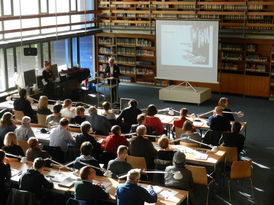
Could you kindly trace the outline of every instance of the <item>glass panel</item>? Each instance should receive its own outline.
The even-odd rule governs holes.
[[[78,64],[77,60],[78,56],[77,49],[77,38],[75,37],[73,38],[72,39],[72,62],[73,60],[72,65],[75,66]]]
[[[28,48],[29,46],[25,45],[27,46],[20,47],[16,47],[17,66],[17,70],[20,74],[21,73],[28,70],[40,68],[41,67],[39,62],[39,58],[37,54],[37,56],[24,56],[24,48]],[[37,47],[37,44],[30,46],[33,48]],[[38,48],[38,52],[39,54],[39,50]]]
[[[56,1],[57,5],[56,4],[57,8],[57,13],[64,12],[69,12],[69,1],[67,0],[60,0]]]
[[[5,21],[4,22],[4,30],[6,30],[19,29],[20,27],[20,20],[7,20]]]
[[[0,79],[0,92],[5,90],[6,88],[5,84],[6,82],[6,78],[4,77],[5,75],[4,60],[3,49],[0,49],[0,76],[2,76]]]
[[[69,24],[69,16],[58,16],[57,19],[57,24]]]
[[[93,50],[94,40],[94,36],[87,36],[83,37],[80,37],[79,42],[79,47],[80,45],[79,51],[80,49],[80,67],[87,68],[91,69],[90,70],[90,73],[93,74],[94,72],[94,54]]]
[[[49,13],[56,13],[55,0],[48,0],[49,9]]]
[[[22,19],[22,28],[23,28],[38,27],[39,25],[39,19],[37,18],[33,18],[31,19]]]
[[[48,11],[47,4],[47,0],[40,0],[40,5],[41,13],[47,13]]]
[[[11,0],[3,0],[4,15],[12,15]]]
[[[41,26],[56,25],[56,17],[43,17],[45,18],[41,18]]]
[[[68,40],[66,39],[67,40],[63,40],[51,41],[51,57],[52,61],[51,62],[52,64],[56,64],[58,65],[58,69],[67,69],[69,60],[69,51]]]
[[[21,0],[21,9],[22,15],[26,15],[37,14],[39,13],[38,4],[38,0]]]
[[[10,49],[6,49],[7,55],[7,59],[8,75],[8,88],[15,87],[15,81],[18,79],[15,79],[14,70],[15,65],[14,64],[14,55],[13,48],[8,48]]]
[[[20,1],[18,0],[13,0],[13,11],[15,16],[20,16]]]
[[[76,11],[76,0],[70,0],[71,4],[71,11]]]

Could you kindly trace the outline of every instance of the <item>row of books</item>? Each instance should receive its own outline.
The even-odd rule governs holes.
[[[120,66],[120,73],[122,74],[126,74],[141,75],[154,75],[154,74],[153,70],[144,68],[132,67],[130,67]]]
[[[225,60],[237,60],[238,61],[243,59],[243,58],[242,54],[238,53],[232,53],[222,52],[222,59]]]
[[[117,37],[116,40],[116,44],[118,45],[131,46],[148,47],[152,47],[153,45],[152,41],[147,39],[141,38],[125,38]],[[114,38],[106,37],[100,37],[99,40],[99,44],[115,44],[115,42]]]

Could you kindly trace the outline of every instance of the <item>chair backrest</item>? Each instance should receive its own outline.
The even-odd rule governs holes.
[[[69,198],[66,203],[66,205],[86,205],[89,203],[87,201],[83,200],[78,200],[74,198]]]
[[[26,150],[30,147],[29,146],[26,140],[17,140],[17,144],[21,147],[24,153],[25,154],[26,154]]]
[[[226,162],[228,162],[232,163],[234,161],[238,161],[238,156],[237,147],[230,147],[222,146],[218,146],[218,149],[226,152],[225,156],[226,158]]]
[[[146,169],[147,168],[146,163],[146,161],[144,157],[130,156],[129,154],[127,157],[127,162],[132,165],[133,169],[134,168]]]
[[[234,161],[232,164],[230,174],[230,179],[237,179],[246,178],[250,178],[252,174],[252,161],[250,160],[248,161]]]
[[[187,142],[180,141],[180,145],[188,147],[198,147],[198,144],[197,143]]]
[[[68,130],[71,132],[81,133],[80,127],[70,127],[69,125]]]
[[[176,138],[180,138],[183,132],[183,129],[181,128],[175,127],[175,132]]]
[[[43,146],[43,150],[47,151],[49,154],[53,159],[54,160],[58,162],[63,163],[64,161],[64,153],[61,149],[60,147],[56,147],[45,145]]]
[[[207,144],[210,144],[214,146],[218,146],[219,145],[219,141],[222,135],[223,131],[218,131],[208,130],[203,138],[203,142]]]
[[[13,110],[16,121],[17,120],[21,121],[24,116],[24,115],[23,111]]]
[[[206,169],[205,167],[189,165],[185,165],[186,169],[190,170],[192,174],[193,180],[194,183],[197,184],[203,185],[207,186],[208,184],[208,179]]]
[[[39,125],[47,127],[45,126],[47,126],[46,123],[46,119],[48,115],[42,114],[37,113],[37,117],[38,123]]]
[[[38,201],[34,193],[28,191],[12,188],[8,197],[7,204],[8,205],[28,204],[36,205],[40,205],[40,201]]]

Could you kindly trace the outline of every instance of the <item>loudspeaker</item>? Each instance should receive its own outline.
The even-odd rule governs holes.
[[[37,48],[24,48],[24,56],[37,56]]]

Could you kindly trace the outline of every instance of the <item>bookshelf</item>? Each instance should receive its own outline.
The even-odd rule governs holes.
[[[147,35],[115,33],[100,33],[96,34],[97,58],[98,56],[96,68],[98,72],[103,72],[105,66],[108,62],[109,57],[115,57],[115,62],[119,65],[122,76],[121,79],[127,81],[133,82],[148,83],[153,83],[155,75],[156,70],[155,53],[156,52],[155,45],[155,35]]]
[[[101,20],[99,24],[105,33],[97,35],[96,42],[98,50],[98,59],[97,68],[99,71],[110,56],[114,56],[121,69],[124,76],[127,77],[127,81],[136,82],[159,83],[154,78],[156,70],[155,47],[155,19],[207,19],[217,19],[220,23],[219,63],[218,64],[220,84],[193,83],[194,86],[204,86],[211,87],[213,91],[274,98],[274,38],[270,37],[274,34],[274,0],[150,0],[146,1],[130,0],[97,0],[97,9]],[[153,45],[142,46],[138,47],[137,39],[142,39],[142,35],[146,39],[150,39]],[[128,44],[118,42],[124,39],[128,38]],[[104,38],[109,39],[104,43],[100,43]]]

